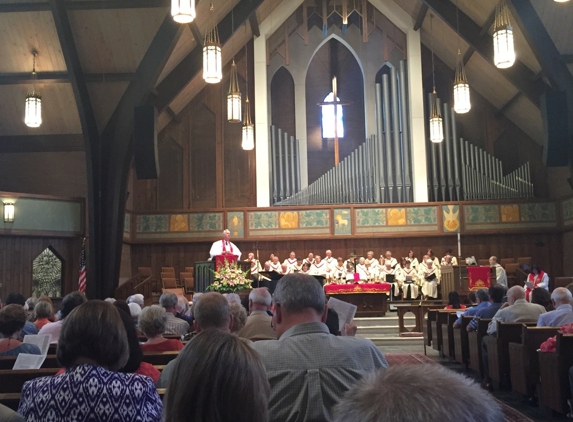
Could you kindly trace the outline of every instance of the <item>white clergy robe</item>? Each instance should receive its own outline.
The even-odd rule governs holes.
[[[229,253],[238,257],[237,259],[240,260],[241,256],[241,252],[237,246],[230,241],[218,240],[212,244],[210,251],[210,258],[212,259],[216,256],[222,254],[224,250]]]

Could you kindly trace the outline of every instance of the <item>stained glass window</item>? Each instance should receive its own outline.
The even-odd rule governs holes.
[[[61,297],[62,291],[62,261],[56,256],[52,250],[48,247],[33,260],[33,270],[32,274],[33,278],[33,290],[32,295],[36,297],[44,295],[51,297]]]
[[[337,132],[338,138],[344,138],[344,125],[343,106],[341,105],[336,106],[337,108],[335,117],[335,110],[334,105],[322,106],[322,138],[335,138],[335,118],[337,122]],[[333,102],[334,96],[333,92],[330,92],[323,100],[324,103]],[[337,102],[341,99],[337,97]]]

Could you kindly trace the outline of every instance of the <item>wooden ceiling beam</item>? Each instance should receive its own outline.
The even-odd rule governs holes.
[[[534,74],[527,66],[517,59],[513,66],[507,69],[500,69],[496,68],[497,72],[518,89],[524,93],[529,100],[539,108],[541,95],[545,92],[546,84],[541,80],[532,82]],[[459,20],[460,36],[471,46],[485,59],[489,62],[493,64],[493,37],[486,32],[481,35],[482,27],[477,24],[467,15],[459,10]],[[454,4],[449,1],[439,0],[421,0],[452,29],[456,32],[456,8]]]
[[[567,63],[565,64],[572,63],[573,63],[573,54],[563,54],[562,56],[561,54],[560,61],[563,63]]]
[[[86,1],[68,1],[64,2],[64,7],[69,10],[93,10],[116,9],[145,8],[158,8],[170,6],[171,0],[100,0],[90,0]],[[28,12],[51,11],[50,3],[46,2],[33,3],[31,2],[23,2],[19,3],[0,4],[0,13]]]
[[[155,101],[155,105],[159,112],[162,112],[177,96],[193,78],[197,74],[202,70],[202,48],[195,47],[162,81],[157,87],[158,95]],[[247,20],[252,13],[259,7],[263,0],[241,0],[217,25],[221,44],[224,45],[231,37]],[[232,24],[234,20],[234,28]]]
[[[426,16],[428,9],[428,5],[424,3],[422,3],[421,7],[417,15],[415,23],[413,29],[416,31],[420,29],[421,28]]]
[[[43,152],[56,152],[85,151],[84,143],[82,134],[52,134],[48,135],[24,135],[0,136],[0,153],[20,153]]]
[[[36,77],[32,77],[31,73],[27,72],[28,73],[8,73],[0,74],[0,85],[29,84],[35,82],[44,84],[47,83],[70,83],[70,75],[66,72],[37,72]],[[86,82],[122,82],[129,81],[133,78],[133,73],[97,73],[93,74],[84,74],[84,78]]]
[[[256,15],[256,10],[249,15],[249,21],[251,29],[252,34],[256,37],[260,37],[260,31],[258,19]]]
[[[509,100],[495,113],[496,117],[498,117],[505,114],[506,111],[524,94],[520,91],[519,91]]]

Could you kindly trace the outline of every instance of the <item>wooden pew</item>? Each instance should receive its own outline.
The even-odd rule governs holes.
[[[15,411],[17,411],[19,404],[20,398],[20,394],[19,392],[17,393],[0,393],[0,404],[1,404]]]
[[[539,356],[539,369],[541,385],[540,392],[540,404],[550,409],[563,414],[567,414],[569,410],[567,400],[570,396],[570,390],[568,376],[570,367],[573,366],[573,335],[564,335],[558,332],[557,336],[556,353],[548,353],[538,352]]]
[[[438,324],[440,325],[442,341],[441,354],[443,356],[454,358],[454,334],[453,323],[457,320],[456,310],[440,310],[438,313]]]
[[[13,357],[0,357],[0,370],[11,370],[13,367],[17,357],[11,356]],[[61,367],[57,360],[56,355],[48,355],[43,363],[41,368],[59,368]]]
[[[560,329],[556,327],[529,327],[525,325],[522,328],[521,343],[509,343],[510,374],[511,378],[512,390],[518,393],[531,397],[535,391],[535,386],[539,381],[539,360],[537,352],[541,344],[550,337],[554,336]]]
[[[433,336],[432,327],[432,322],[436,320],[437,314],[435,311],[428,310],[427,314],[427,318],[424,318],[423,321],[424,343],[425,347],[433,346],[432,345],[432,340]]]
[[[439,351],[441,344],[441,330],[438,330],[437,320],[438,318],[438,310],[428,310],[428,318],[431,331],[431,344],[432,348]]]
[[[28,370],[0,370],[0,393],[4,394],[9,393],[20,393],[25,382],[29,381],[33,379],[45,376],[54,376],[61,368],[40,368],[42,369]]]
[[[483,380],[483,371],[484,371],[482,359],[482,341],[483,337],[487,335],[487,330],[489,323],[492,319],[478,319],[477,330],[472,332],[468,332],[469,356],[469,368],[480,374],[480,376]]]
[[[149,363],[153,365],[167,365],[171,361],[177,357],[180,351],[170,351],[168,352],[155,352],[143,353],[143,357],[142,361]]]
[[[468,370],[469,360],[469,338],[467,330],[467,327],[473,318],[472,316],[462,316],[462,322],[461,327],[457,329],[453,329],[454,347],[454,357],[456,361],[464,365]]]

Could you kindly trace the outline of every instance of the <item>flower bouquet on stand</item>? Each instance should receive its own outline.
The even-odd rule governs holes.
[[[225,265],[219,267],[218,271],[213,271],[214,276],[214,280],[213,284],[209,285],[206,290],[222,293],[234,293],[243,290],[252,290],[252,280],[248,276],[249,271],[242,271],[236,262],[232,263],[225,261]]]

